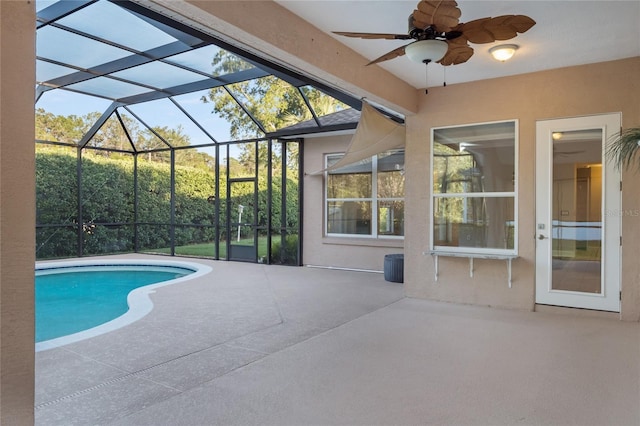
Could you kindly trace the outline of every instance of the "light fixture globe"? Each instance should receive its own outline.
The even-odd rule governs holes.
[[[446,41],[434,39],[429,39],[425,40],[420,40],[410,44],[405,47],[405,53],[409,59],[415,62],[422,63],[436,62],[443,58],[448,49],[448,45]]]
[[[514,55],[519,46],[515,44],[505,44],[501,45],[495,46],[489,49],[489,51],[493,58],[499,61],[504,62],[507,60],[511,59]]]

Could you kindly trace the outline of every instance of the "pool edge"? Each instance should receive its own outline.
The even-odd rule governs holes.
[[[92,260],[81,260],[46,262],[37,262],[34,270],[76,267],[99,266],[164,266],[184,268],[194,270],[194,272],[185,276],[140,287],[133,290],[127,295],[127,301],[129,308],[124,314],[105,323],[80,332],[40,342],[35,343],[35,353],[56,348],[78,342],[116,330],[133,323],[142,318],[152,311],[153,304],[149,296],[158,288],[179,283],[203,276],[211,272],[214,268],[200,263],[186,261],[139,259],[94,259]]]

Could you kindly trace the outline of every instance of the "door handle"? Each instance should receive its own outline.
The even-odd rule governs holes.
[[[547,237],[541,234],[539,234],[538,239],[541,240],[547,239]]]

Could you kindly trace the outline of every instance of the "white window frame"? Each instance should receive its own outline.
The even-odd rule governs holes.
[[[518,211],[518,185],[519,179],[518,175],[519,151],[519,122],[516,118],[503,120],[438,127],[431,128],[430,133],[430,150],[429,154],[430,166],[430,183],[429,187],[430,199],[429,221],[430,237],[429,246],[432,253],[436,255],[436,252],[484,255],[514,256],[518,255],[519,228]],[[435,142],[434,137],[437,130],[478,126],[499,123],[514,123],[514,192],[474,192],[435,194],[433,190],[434,184],[434,146]],[[513,234],[514,245],[513,249],[471,247],[439,246],[435,245],[434,230],[434,215],[433,213],[436,199],[453,198],[466,198],[488,198],[492,197],[503,198],[513,198],[514,210],[514,236]]]
[[[372,192],[370,198],[328,198],[328,186],[327,184],[329,172],[325,170],[324,177],[324,218],[324,235],[328,237],[348,238],[386,239],[404,240],[404,235],[390,235],[378,233],[378,203],[389,201],[405,201],[405,197],[399,198],[378,198],[378,181],[377,177],[378,171],[378,154],[371,157],[371,166]],[[372,214],[371,221],[371,234],[357,234],[331,233],[327,232],[328,228],[328,206],[331,201],[360,202],[370,202]],[[329,153],[325,154],[324,159],[325,168],[328,167],[330,157],[346,154],[343,152],[337,152],[335,153]],[[404,153],[405,149],[401,149]]]

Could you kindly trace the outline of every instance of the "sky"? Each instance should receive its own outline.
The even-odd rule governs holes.
[[[168,30],[160,23],[153,24],[113,2],[99,1],[77,9],[72,13],[60,14],[59,6],[73,6],[74,2],[56,5],[57,0],[36,0],[36,10],[40,12],[50,7],[48,11],[42,12],[42,20],[55,13],[55,24],[38,27],[36,35],[36,79],[38,83],[56,85],[61,77],[67,86],[46,91],[38,100],[36,107],[59,116],[83,116],[95,112],[102,113],[108,109],[113,99],[122,99],[147,93],[152,86],[161,90],[198,82],[230,72],[239,66],[234,59],[231,69],[214,66],[213,60],[223,49],[213,44],[207,44],[173,54],[163,61],[152,61],[121,69],[107,76],[98,75],[81,81],[71,82],[63,77],[107,64],[132,57],[132,52],[145,52],[181,43],[191,46],[191,35],[181,34],[176,30]],[[191,146],[231,141],[230,124],[218,114],[213,112],[213,105],[202,101],[208,97],[210,89],[171,97],[206,131],[201,129],[168,98],[127,106],[141,120],[140,128],[151,127],[182,128],[182,132],[189,136]],[[137,119],[123,108],[119,108],[119,113]],[[249,69],[255,66],[241,60]],[[212,148],[202,148],[205,152],[212,153]],[[100,96],[85,95],[77,92],[90,93]]]
[[[154,127],[158,126],[172,128],[182,127],[185,134],[189,135],[192,145],[208,144],[213,142],[199,128],[168,99],[133,105],[128,107],[148,125]],[[83,116],[91,112],[103,112],[110,106],[111,101],[96,97],[79,94],[64,90],[52,90],[44,93],[36,104],[36,108],[41,108],[56,115],[70,116],[69,115]],[[208,91],[204,91],[175,97],[181,106],[186,110],[218,141],[226,141],[231,140],[229,123],[212,113],[213,108],[211,104],[206,104],[199,99]],[[202,148],[198,150],[213,155],[213,148]],[[129,115],[127,111],[122,111],[122,113]],[[235,156],[234,151],[231,156]]]

